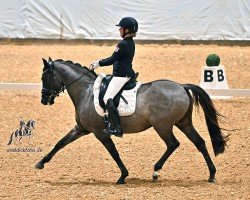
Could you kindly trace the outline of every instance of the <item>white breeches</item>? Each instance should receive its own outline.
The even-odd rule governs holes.
[[[106,92],[104,98],[104,102],[106,106],[108,99],[112,98],[113,99],[121,89],[130,79],[130,77],[113,77],[111,80],[111,81]]]

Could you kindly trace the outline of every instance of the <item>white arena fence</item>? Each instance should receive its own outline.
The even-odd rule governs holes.
[[[206,92],[210,95],[215,98],[218,97],[250,97],[250,89],[206,89]],[[41,90],[42,86],[40,83],[0,83],[0,90],[19,91],[36,91]]]

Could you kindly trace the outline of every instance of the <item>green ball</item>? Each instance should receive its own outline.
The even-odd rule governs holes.
[[[207,56],[206,61],[207,66],[219,66],[220,62],[220,57],[218,55],[214,54],[209,54],[211,55]]]

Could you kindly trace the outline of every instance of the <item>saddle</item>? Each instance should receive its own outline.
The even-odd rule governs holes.
[[[136,87],[137,80],[136,80],[139,74],[138,71],[134,76],[130,78],[130,79],[122,88],[119,92],[114,98],[113,101],[116,107],[118,107],[120,102],[121,97],[125,103],[128,104],[128,103],[124,97],[122,96],[122,92],[125,90],[130,90]],[[113,77],[112,75],[106,75],[108,76],[104,77],[101,83],[99,97],[99,103],[101,107],[105,110],[106,110],[104,101],[103,99],[107,90],[109,84]]]

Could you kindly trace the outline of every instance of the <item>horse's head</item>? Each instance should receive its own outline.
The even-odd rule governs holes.
[[[55,70],[54,63],[50,57],[48,61],[48,62],[44,59],[43,58],[44,69],[43,67],[42,82],[42,89],[41,93],[42,93],[41,103],[45,105],[50,105],[54,104],[54,100],[56,96],[59,96],[59,94],[62,90],[63,89],[63,85],[61,81],[60,81],[58,77],[55,73],[54,68]]]
[[[31,120],[28,121],[26,125],[26,127],[30,129],[30,130],[35,129],[35,126],[36,122],[35,121],[31,119]]]

